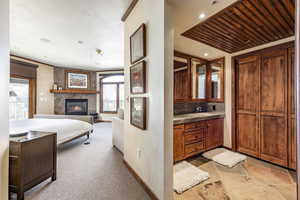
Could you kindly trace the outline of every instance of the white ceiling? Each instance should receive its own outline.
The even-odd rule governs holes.
[[[174,39],[174,46],[176,50],[196,56],[202,57],[208,59],[213,59],[221,57],[227,54],[227,53],[212,47],[185,37],[181,36],[181,34],[197,24],[205,20],[209,17],[217,13],[228,6],[237,1],[238,0],[217,0],[216,4],[212,5],[213,0],[184,0],[184,4],[182,0],[174,0],[170,1],[172,8],[173,24],[175,32]],[[207,16],[203,19],[199,19],[199,15],[204,12]],[[203,56],[206,52],[209,56]]]
[[[123,51],[123,26],[121,19],[131,0],[90,0],[86,1],[82,0],[10,0],[10,29],[11,54],[33,59],[51,64],[56,66],[98,70],[123,68]],[[104,51],[102,55],[96,55],[96,49],[98,48]],[[81,45],[78,41],[82,41]]]

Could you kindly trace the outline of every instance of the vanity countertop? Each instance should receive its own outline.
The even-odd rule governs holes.
[[[223,112],[204,112],[202,113],[194,113],[178,115],[174,115],[173,121],[174,125],[178,125],[179,124],[195,122],[204,120],[220,118],[224,118],[225,117],[225,113]]]

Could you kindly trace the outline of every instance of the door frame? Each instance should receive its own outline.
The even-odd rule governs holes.
[[[296,92],[295,90],[296,100],[295,104],[296,110],[296,122],[300,119],[300,0],[296,0],[296,7],[295,5],[296,11],[296,16],[295,14],[296,20],[296,29],[295,34],[296,32],[295,53],[295,69],[296,67],[295,80],[296,84],[295,86]],[[297,153],[296,157],[297,157],[297,195],[298,193],[297,199],[300,200],[300,170],[300,153],[297,152],[300,152],[300,124],[296,123],[296,129]]]

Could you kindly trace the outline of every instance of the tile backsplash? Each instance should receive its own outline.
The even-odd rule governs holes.
[[[196,112],[197,107],[201,107],[203,110],[207,110],[209,112],[215,111],[219,111],[220,112],[225,111],[225,104],[223,103],[215,103],[197,102],[184,102],[182,103],[175,103],[174,106],[174,115],[178,115],[183,114],[192,113]]]

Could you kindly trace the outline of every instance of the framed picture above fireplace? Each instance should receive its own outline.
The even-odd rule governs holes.
[[[80,71],[72,70],[67,70],[65,71],[66,89],[88,89],[89,87],[90,81],[89,72]]]

